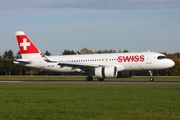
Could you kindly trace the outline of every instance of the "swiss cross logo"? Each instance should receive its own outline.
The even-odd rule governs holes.
[[[27,49],[27,47],[31,45],[29,41],[28,43],[26,38],[24,38],[22,43],[20,43],[20,46],[24,48],[23,49],[25,52]]]
[[[39,50],[37,48],[27,36],[23,33],[23,35],[21,32],[16,35],[16,36],[19,48],[21,54],[28,54],[39,53]]]

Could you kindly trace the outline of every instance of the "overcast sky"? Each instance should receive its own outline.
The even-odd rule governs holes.
[[[180,52],[180,0],[49,0],[31,0],[27,1],[23,0],[0,0],[0,54],[2,55],[4,51],[10,49],[17,53],[18,49],[15,36],[15,31],[23,30],[39,49],[43,52],[47,50],[54,55],[61,54],[66,49],[77,51],[85,47],[94,51],[96,50],[113,49],[117,51],[126,49],[131,52],[151,50],[150,51],[171,53]]]

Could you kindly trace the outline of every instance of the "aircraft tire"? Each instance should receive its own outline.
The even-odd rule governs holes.
[[[98,81],[104,81],[104,78],[98,78]]]
[[[152,82],[154,81],[154,78],[152,77],[151,76],[149,80]]]
[[[93,81],[93,77],[91,76],[87,76],[86,79],[86,81]]]

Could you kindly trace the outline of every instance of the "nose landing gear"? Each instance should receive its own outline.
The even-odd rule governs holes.
[[[149,70],[150,78],[149,79],[152,83],[154,80],[153,75],[151,70]]]

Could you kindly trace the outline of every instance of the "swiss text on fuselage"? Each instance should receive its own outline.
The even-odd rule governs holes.
[[[118,56],[118,62],[143,62],[144,60],[144,55],[133,55],[129,56]]]

